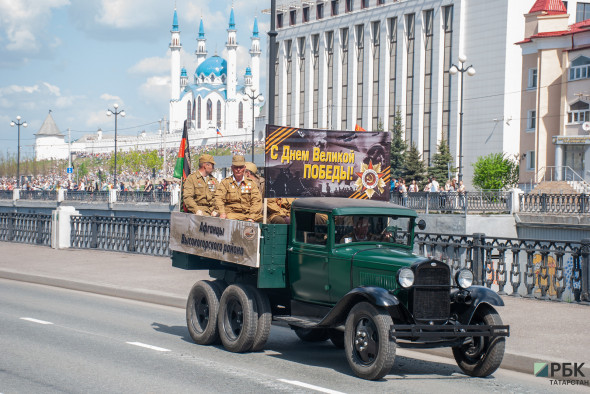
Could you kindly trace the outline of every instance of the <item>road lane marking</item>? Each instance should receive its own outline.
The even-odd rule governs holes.
[[[297,381],[282,379],[277,379],[282,382],[293,385],[298,386],[317,391],[332,394],[344,394],[344,393],[337,391],[305,383]]]
[[[146,344],[139,342],[125,342],[128,344],[132,345],[146,348],[162,352],[167,352],[171,350],[159,347],[157,347],[152,345]]]
[[[40,320],[32,318],[24,317],[22,317],[19,319],[32,322],[45,325],[52,325],[53,323],[51,322]]]

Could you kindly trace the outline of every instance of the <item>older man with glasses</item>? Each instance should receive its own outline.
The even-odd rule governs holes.
[[[262,208],[262,197],[257,185],[253,180],[249,179],[244,176],[246,163],[243,155],[235,155],[232,159],[232,175],[222,180],[217,189],[215,195],[215,207],[219,214],[220,218],[250,221],[259,221],[263,218],[261,214]]]
[[[218,184],[216,178],[211,175],[214,169],[215,163],[213,156],[206,154],[202,154],[199,159],[199,166],[198,170],[189,175],[183,185],[183,201],[189,212],[199,215],[212,216],[218,216],[217,212],[214,208],[214,197]]]

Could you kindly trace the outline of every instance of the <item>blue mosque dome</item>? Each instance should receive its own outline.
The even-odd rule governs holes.
[[[218,56],[214,56],[207,59],[200,64],[197,68],[195,72],[195,76],[200,76],[203,74],[208,78],[212,73],[217,77],[221,77],[223,74],[227,75],[227,64],[226,60]]]

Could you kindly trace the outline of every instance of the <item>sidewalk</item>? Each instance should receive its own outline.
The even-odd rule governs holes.
[[[0,242],[0,278],[24,281],[107,295],[184,308],[189,291],[196,281],[209,278],[207,271],[188,271],[172,267],[169,258],[103,251],[66,249],[60,250],[24,244]],[[507,340],[506,353],[501,367],[526,373],[533,373],[533,362],[585,362],[584,371],[590,371],[590,306],[517,298],[504,296],[506,306],[497,308],[505,324],[510,324],[511,335]],[[423,352],[452,357],[450,349],[436,349]]]

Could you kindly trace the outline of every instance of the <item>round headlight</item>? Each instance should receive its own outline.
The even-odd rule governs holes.
[[[414,275],[413,271],[409,268],[403,268],[398,271],[398,273],[397,277],[399,285],[404,288],[408,288],[412,286],[414,282]]]
[[[473,273],[468,269],[463,269],[456,273],[456,282],[458,286],[462,289],[465,289],[469,287],[473,284]]]

